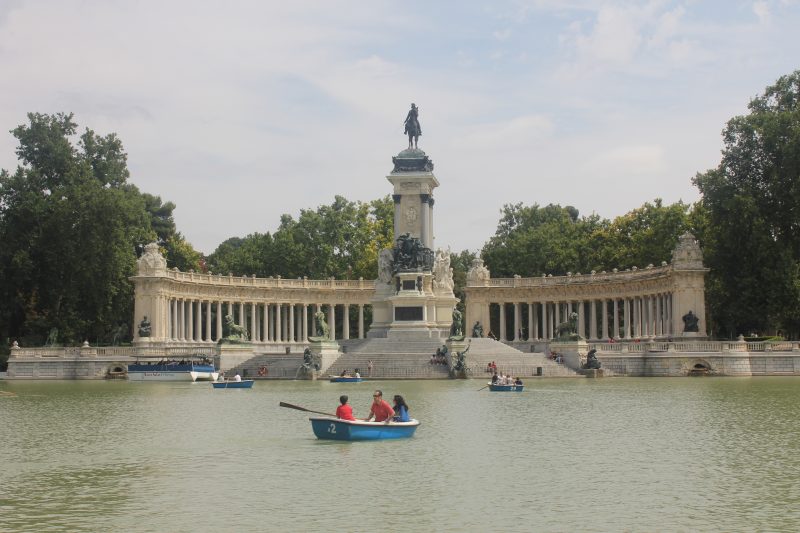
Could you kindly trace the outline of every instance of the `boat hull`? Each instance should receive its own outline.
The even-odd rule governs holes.
[[[497,385],[489,384],[489,390],[495,392],[519,392],[523,391],[524,385]]]
[[[128,365],[127,372],[127,377],[131,381],[216,381],[219,374],[212,365],[184,364],[143,364],[137,363]]]
[[[420,423],[413,419],[409,422],[400,422],[382,423],[359,421],[350,421],[326,417],[311,417],[312,428],[317,439],[350,441],[367,440],[380,440],[412,437]]]
[[[348,377],[334,376],[330,378],[330,382],[335,383],[343,383],[348,382],[346,383],[355,382],[362,382],[364,378],[358,377],[359,378],[353,377]]]
[[[216,381],[212,382],[213,389],[223,389],[246,388],[252,388],[255,380],[244,380],[240,381]]]

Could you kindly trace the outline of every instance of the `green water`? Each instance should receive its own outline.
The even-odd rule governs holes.
[[[252,390],[213,390],[209,383],[0,382],[0,531],[420,531],[798,531],[800,525],[800,379],[774,378],[632,378],[528,380],[524,393],[477,392],[483,381],[398,381],[352,384],[317,382],[260,382]],[[402,393],[422,425],[410,440],[350,443],[315,440],[306,413],[279,407],[279,400],[333,413],[341,393],[349,394],[357,416],[365,416],[375,386],[387,396]]]

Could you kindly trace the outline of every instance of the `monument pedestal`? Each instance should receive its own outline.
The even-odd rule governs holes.
[[[588,344],[584,339],[578,339],[580,340],[558,341],[551,343],[551,349],[562,355],[563,360],[565,365],[570,368],[577,371],[581,369],[588,351]]]
[[[318,372],[321,376],[336,361],[341,354],[339,351],[339,345],[336,341],[315,339],[309,338],[309,348],[315,360],[319,362],[320,367]],[[317,372],[313,372],[314,376],[309,379],[316,379]]]
[[[216,348],[215,365],[219,370],[223,371],[238,366],[250,359],[254,356],[253,345],[248,342],[243,343],[219,343]]]

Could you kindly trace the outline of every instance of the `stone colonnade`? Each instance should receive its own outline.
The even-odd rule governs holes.
[[[246,330],[252,343],[306,343],[315,333],[315,313],[323,311],[333,339],[365,338],[368,326],[365,322],[365,315],[375,290],[375,281],[362,280],[323,280],[241,277],[217,275],[169,270],[156,245],[148,245],[138,262],[138,274],[131,278],[135,285],[134,341],[138,343],[209,343],[218,341],[222,337],[226,315],[230,315],[235,323]],[[151,332],[143,337],[140,327],[146,316]]]
[[[490,331],[501,341],[548,340],[558,337],[558,325],[567,321],[573,312],[577,314],[577,330],[582,337],[592,340],[658,338],[685,336],[703,337],[707,335],[704,294],[704,275],[709,270],[702,265],[702,252],[692,234],[686,233],[680,237],[669,264],[664,261],[658,268],[651,265],[643,269],[633,268],[621,271],[556,276],[499,278],[491,279],[490,273],[479,258],[475,260],[467,275],[466,296],[466,333],[471,335],[475,322],[481,322],[485,336]]]
[[[618,339],[652,338],[678,335],[672,315],[673,311],[672,293],[662,293],[650,295],[618,298],[614,297],[572,301],[515,301],[499,296],[496,301],[485,302],[482,306],[471,306],[472,315],[483,316],[482,324],[487,324],[492,333],[499,341],[548,340],[558,337],[557,326],[566,321],[573,312],[577,314],[578,333],[588,340],[607,340],[612,337]],[[498,317],[493,323],[491,317]]]
[[[364,319],[365,303],[352,304],[275,302],[208,299],[164,296],[159,298],[151,315],[158,325],[150,336],[152,340],[165,340],[169,342],[217,342],[222,338],[224,317],[230,315],[236,323],[245,329],[251,342],[270,343],[307,343],[308,337],[314,335],[314,315],[322,309],[331,330],[331,339],[349,339],[351,334],[350,308],[357,308],[357,330],[353,335],[360,339],[365,338],[365,324]],[[335,326],[338,315],[342,317],[342,324],[338,331]]]

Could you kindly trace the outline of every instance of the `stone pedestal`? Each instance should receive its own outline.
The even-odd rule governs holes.
[[[219,370],[224,371],[240,365],[255,356],[252,343],[221,343],[216,346],[215,365]]]
[[[584,339],[572,341],[558,341],[551,343],[550,348],[556,352],[562,355],[564,363],[568,367],[574,370],[580,370],[583,363],[588,352],[588,344]]]
[[[319,361],[320,367],[318,373],[323,374],[338,358],[341,354],[339,351],[339,345],[336,341],[326,340],[315,340],[309,339],[309,348],[314,357],[315,360]],[[310,379],[316,379],[316,376],[315,376]],[[302,364],[302,359],[299,363]]]
[[[600,378],[604,377],[604,371],[601,367],[601,369],[581,369],[577,372],[588,378]]]

